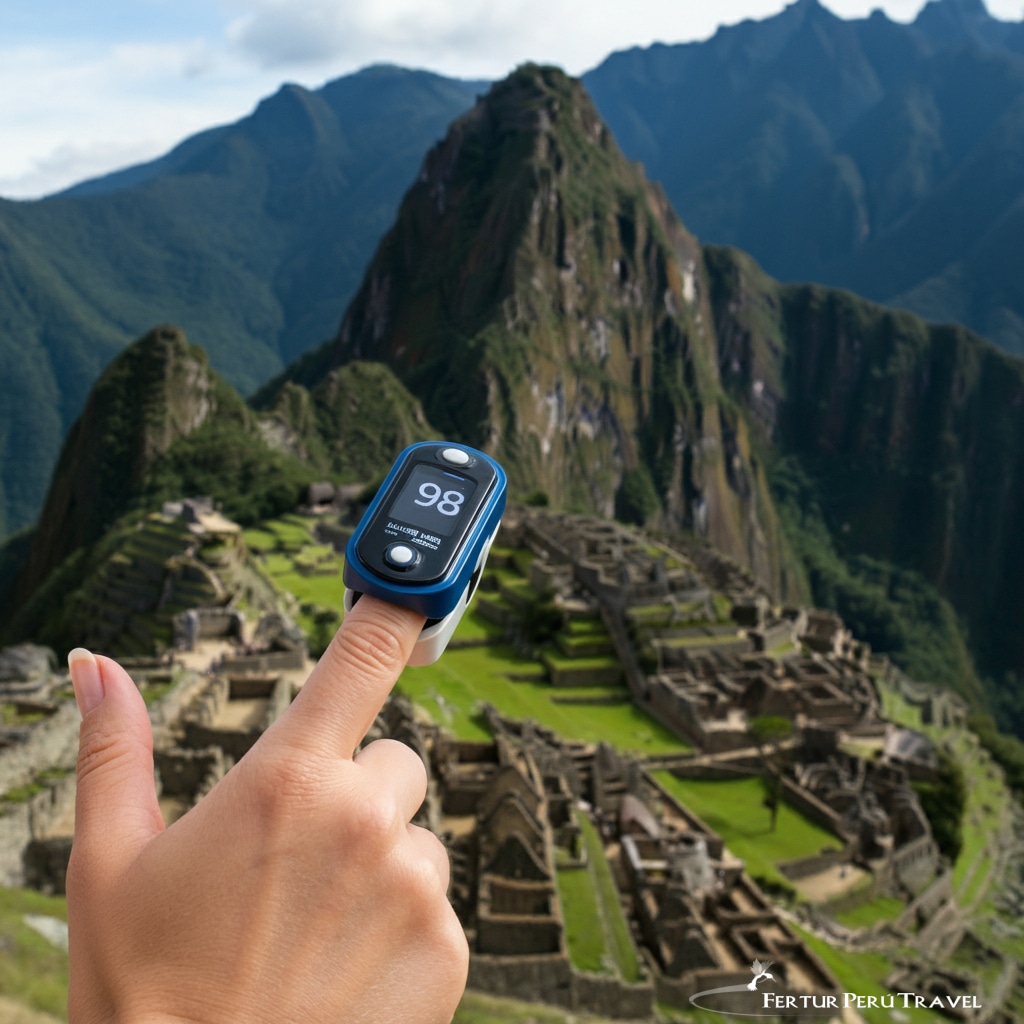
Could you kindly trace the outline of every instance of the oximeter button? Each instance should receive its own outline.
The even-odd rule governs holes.
[[[458,466],[465,466],[469,464],[471,459],[470,455],[461,449],[455,448],[446,448],[440,452],[441,458],[450,464]]]
[[[393,567],[403,569],[412,567],[418,560],[418,555],[416,551],[406,544],[400,543],[396,543],[389,546],[385,551],[384,556],[386,561]]]

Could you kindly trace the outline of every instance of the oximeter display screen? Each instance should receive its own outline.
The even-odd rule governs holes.
[[[473,506],[469,500],[476,489],[476,482],[438,466],[421,463],[414,467],[387,512],[388,517],[416,527],[421,531],[447,537],[461,524],[463,516]]]
[[[500,466],[496,469],[487,456],[443,442],[414,445],[399,462],[358,529],[354,547],[361,565],[381,579],[402,586],[430,585],[444,578],[477,528],[482,511],[488,507],[499,481]]]

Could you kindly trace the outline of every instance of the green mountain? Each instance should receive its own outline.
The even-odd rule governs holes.
[[[580,84],[555,69],[526,66],[494,87],[427,156],[423,172],[404,198],[395,225],[384,237],[334,341],[299,361],[287,377],[310,386],[326,372],[360,358],[385,363],[422,403],[428,419],[443,432],[487,449],[501,459],[519,496],[542,491],[554,505],[693,529],[755,569],[777,589],[784,589],[784,564],[762,464],[750,453],[746,424],[721,387],[702,253],[661,196],[621,154]]]
[[[720,360],[727,389],[748,413],[758,450],[768,451],[774,495],[795,535],[790,536],[808,571],[815,598],[823,606],[840,607],[848,621],[880,648],[899,653],[901,628],[929,620],[939,636],[963,630],[978,666],[990,679],[1019,674],[1024,666],[1024,637],[1016,625],[1023,606],[1018,582],[1024,566],[1024,545],[1017,523],[1024,501],[1024,363],[960,327],[931,325],[910,314],[877,306],[846,292],[814,286],[779,285],[740,252],[710,247],[705,251],[711,277]],[[903,609],[897,619],[883,623],[882,601],[894,601]],[[829,556],[851,576],[839,586]],[[957,613],[951,617],[934,598],[941,593]],[[921,677],[943,675],[941,663],[924,658],[934,669]],[[958,655],[960,677],[967,679],[964,658]]]
[[[798,0],[774,18],[722,28],[707,42],[616,52],[583,79],[624,151],[661,184],[682,220],[705,242],[732,245],[751,253],[768,272],[781,280],[829,283],[934,320],[963,323],[1013,353],[1024,354],[1024,266],[1020,244],[1024,223],[1024,24],[994,20],[979,0],[931,0],[911,25],[892,22],[878,9],[865,19],[842,21],[814,0]]]
[[[813,0],[799,0],[775,18],[723,28],[707,42],[616,53],[585,77],[598,109],[629,159],[641,160],[691,230],[703,241],[741,246],[777,278],[833,283],[934,319],[963,322],[1011,351],[1024,351],[1024,309],[1019,258],[1024,25],[992,19],[979,0],[931,0],[911,26],[893,23],[880,13],[859,21],[838,20]],[[203,340],[213,366],[241,393],[249,394],[307,350],[329,338],[427,149],[484,86],[420,72],[376,66],[312,91],[288,84],[243,120],[195,135],[158,160],[103,177],[38,202],[0,202],[0,538],[36,520],[63,437],[83,406],[88,389],[116,353],[159,321],[171,322]]]
[[[779,597],[802,596],[839,609],[860,635],[923,678],[937,678],[981,700],[974,661],[994,680],[1024,665],[1015,621],[1024,550],[1013,525],[1022,500],[1023,365],[963,329],[935,326],[832,289],[778,284],[736,250],[700,246],[676,219],[663,196],[619,151],[580,84],[555,69],[526,66],[490,90],[432,150],[369,267],[333,341],[303,357],[247,407],[176,331],[161,328],[112,363],[70,437],[18,587],[16,633],[41,619],[123,513],[186,494],[211,493],[235,519],[252,520],[285,508],[311,478],[370,480],[406,442],[441,433],[485,447],[506,463],[514,496],[622,518],[668,531],[691,530],[745,564]],[[0,567],[24,558],[15,544]]]
[[[93,599],[71,600],[73,594],[89,594],[118,567],[117,551],[134,544],[140,518],[170,500],[210,495],[229,518],[244,525],[292,510],[303,500],[313,480],[362,481],[384,472],[400,447],[435,434],[417,403],[384,366],[355,363],[327,376],[312,393],[291,385],[283,391],[275,409],[259,417],[210,366],[204,350],[189,344],[181,330],[167,326],[155,329],[120,353],[101,375],[65,441],[38,524],[31,534],[0,550],[0,598],[7,608],[0,640],[28,636],[53,643],[93,634],[97,624],[74,621],[84,607],[94,607]],[[186,549],[179,531],[153,528],[161,536],[148,547],[170,544],[176,557]]]
[[[34,202],[0,201],[0,538],[36,520],[61,443],[99,373],[123,347],[160,321],[173,322],[203,341],[213,366],[242,393],[249,393],[306,349],[330,337],[379,237],[390,224],[400,196],[416,174],[424,150],[442,135],[450,120],[472,103],[477,84],[381,66],[333,82],[314,92],[288,84],[241,121],[191,137],[161,160],[83,184],[61,195]]]

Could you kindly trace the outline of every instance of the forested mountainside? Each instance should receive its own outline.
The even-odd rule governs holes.
[[[0,538],[36,521],[63,438],[83,408],[89,389],[117,352],[158,324],[170,321],[203,341],[213,367],[242,394],[250,393],[307,348],[332,335],[378,238],[390,224],[402,193],[414,178],[425,151],[484,86],[400,68],[377,67],[331,82],[314,92],[291,84],[261,102],[249,117],[189,138],[165,157],[36,202],[0,201],[0,529]]]

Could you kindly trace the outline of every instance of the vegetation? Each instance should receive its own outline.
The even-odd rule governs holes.
[[[582,833],[584,865],[580,866],[561,866],[557,873],[558,891],[565,922],[566,940],[572,962],[578,969],[595,973],[614,973],[632,984],[640,979],[640,965],[599,835],[587,816],[578,810],[575,817]]]
[[[758,750],[763,772],[762,778],[765,788],[765,801],[770,813],[770,831],[775,832],[779,806],[783,798],[782,791],[782,781],[788,759],[785,743],[792,738],[794,731],[794,723],[789,719],[778,716],[762,715],[750,719],[750,734]]]
[[[947,751],[940,747],[938,778],[933,782],[913,784],[922,808],[929,821],[935,841],[943,855],[952,863],[956,863],[963,845],[963,819],[967,801],[966,782],[962,765]]]
[[[844,926],[851,929],[867,928],[880,922],[893,921],[901,915],[906,909],[906,903],[898,897],[882,896],[863,903],[851,909],[833,914],[834,918]]]
[[[469,990],[463,997],[456,1012],[453,1024],[614,1024],[611,1020],[551,1006],[487,995]]]
[[[854,635],[886,655],[913,678],[946,686],[977,704],[983,701],[980,683],[958,621],[948,602],[919,574],[865,555],[841,555],[827,525],[819,488],[795,457],[777,460],[772,471],[774,493],[783,528],[806,573],[811,601],[816,607],[834,609]]]
[[[891,994],[883,983],[892,970],[892,962],[889,956],[882,953],[838,950],[811,932],[794,925],[800,936],[812,951],[817,954],[836,978],[844,991],[853,992],[859,995],[880,997]],[[866,1008],[857,1010],[870,1024],[892,1024],[892,1009]],[[930,1012],[912,1007],[904,1009],[898,1011],[914,1024],[933,1024],[935,1017],[934,1011]]]
[[[210,495],[216,498],[225,516],[243,525],[250,525],[291,511],[303,500],[308,486],[316,477],[315,469],[269,448],[257,438],[253,423],[224,419],[211,419],[197,430],[177,441],[155,463],[149,472],[143,492],[136,501],[140,506],[153,507],[163,501],[198,495]]]
[[[50,897],[28,890],[0,888],[0,940],[3,944],[3,954],[0,958],[0,992],[20,1003],[65,1019],[67,999],[67,952],[56,947],[24,922],[25,915],[39,915],[67,920],[66,901],[61,897]]]
[[[916,678],[942,683],[1024,729],[1024,703],[1015,671],[1024,645],[1014,619],[1020,580],[1020,368],[960,329],[935,327],[821,287],[779,286],[728,250],[699,249],[617,151],[579,86],[554,69],[526,66],[502,83],[433,155],[384,242],[336,342],[303,358],[258,397],[262,420],[171,327],[153,332],[109,364],[68,441],[39,530],[14,539],[0,553],[0,589],[22,563],[31,569],[9,631],[64,646],[105,595],[102,585],[129,563],[165,569],[191,540],[182,529],[140,521],[142,511],[165,499],[209,492],[241,524],[267,583],[287,594],[316,654],[326,645],[341,615],[340,558],[314,538],[308,521],[286,514],[313,478],[366,482],[366,498],[395,449],[434,432],[414,394],[444,431],[480,443],[502,437],[515,489],[535,503],[567,508],[608,507],[628,523],[657,520],[671,491],[683,518],[710,509],[710,531],[742,550],[752,532],[764,535],[768,576],[840,614],[849,628]],[[202,313],[214,360],[248,389],[334,327],[337,281],[321,292],[339,234],[320,230],[325,198],[351,194],[337,175],[359,133],[341,132],[331,154],[263,154],[259,111],[251,122],[209,135],[189,158],[96,187],[90,205],[68,198],[23,209],[0,205],[0,221],[30,306],[47,311],[41,331],[8,361],[26,388],[0,407],[0,533],[18,525],[41,492],[37,473],[11,478],[8,461],[43,465],[100,362],[122,343],[123,328],[165,284],[147,285],[138,240],[116,243],[116,222],[141,223],[158,204],[152,178],[187,209],[167,230],[171,262],[190,252],[190,282],[175,298]],[[399,688],[460,738],[485,739],[484,702],[515,718],[530,718],[572,740],[601,741],[644,755],[679,752],[684,746],[612,686],[551,687],[546,672],[568,670],[593,683],[615,662],[600,624],[565,623],[549,595],[534,591],[521,553],[504,553],[470,614],[442,663],[405,673]],[[660,776],[774,892],[792,891],[777,864],[839,843],[780,799],[781,751],[792,724],[771,717],[752,722],[764,778],[705,784]],[[948,737],[938,781],[917,787],[963,903],[998,919],[991,891],[999,867],[988,840],[1007,828],[1007,804],[996,772],[959,737]],[[574,959],[635,978],[637,964],[596,834],[582,821],[589,858],[586,872],[559,871]],[[1018,791],[1024,791],[1024,746],[999,735],[992,719],[977,715],[971,725]],[[706,606],[633,609],[630,624],[639,638],[675,614],[702,623]],[[78,264],[88,278],[53,316],[45,296]],[[262,111],[288,121],[312,98],[289,86]],[[850,988],[880,984],[879,961],[843,959]],[[352,116],[336,88],[316,97],[326,124]],[[246,217],[245,238],[185,202],[198,193],[206,209]],[[881,897],[845,915],[853,923],[896,914],[896,904]],[[219,171],[225,153],[245,154],[257,177]],[[715,329],[698,321],[690,291],[709,294]],[[514,647],[480,610],[513,616]],[[445,202],[438,205],[431,160],[446,164]],[[584,422],[601,408],[601,431],[564,431],[564,422]],[[424,259],[417,240],[426,235],[453,241]],[[168,643],[168,629],[150,622],[139,643]],[[820,223],[828,251],[845,229],[833,219]],[[113,268],[132,284],[124,294],[100,283]],[[3,413],[39,403],[39,424]],[[53,338],[70,338],[67,364],[52,358]],[[850,200],[849,175],[823,190]],[[716,594],[712,615],[727,621],[727,602]],[[938,267],[928,291],[934,297],[949,268]],[[104,211],[97,234],[85,204]],[[307,247],[312,215],[321,243]],[[38,782],[6,798],[28,800]],[[259,180],[260,211],[246,190]],[[207,222],[225,232],[211,247]],[[566,287],[578,308],[565,317]]]
[[[624,474],[622,482],[615,496],[615,518],[627,524],[643,525],[661,510],[661,501],[647,468],[640,467]]]
[[[586,815],[578,811],[575,817],[582,831],[583,845],[587,852],[587,871],[590,877],[590,886],[598,902],[602,931],[606,936],[617,972],[627,982],[634,983],[640,980],[640,966],[628,924],[623,913],[620,897],[607,860],[600,837],[593,824]]]
[[[975,714],[970,717],[970,726],[986,750],[990,753],[1006,774],[1007,783],[1020,799],[1024,795],[1024,743],[1015,736],[1010,736],[1000,732],[991,715]]]
[[[455,116],[472,105],[481,84],[391,67],[374,67],[343,77],[313,92],[290,84],[237,123],[197,135],[163,159],[34,203],[0,202],[0,232],[7,241],[7,274],[0,292],[7,317],[0,354],[0,538],[36,520],[64,435],[83,407],[90,386],[119,351],[162,317],[187,327],[209,349],[213,365],[244,395],[253,391],[306,349],[330,336],[404,190],[415,177],[424,153]]]
[[[556,872],[557,886],[565,927],[565,939],[571,961],[578,970],[595,973],[607,973],[609,957],[606,932],[602,920],[592,876],[585,867],[560,867]]]
[[[610,691],[591,688],[553,688],[544,678],[544,669],[538,662],[523,656],[506,644],[494,644],[484,647],[451,647],[437,664],[406,670],[397,689],[425,708],[435,720],[463,739],[487,739],[490,735],[479,716],[483,703],[491,703],[502,713],[516,719],[532,719],[568,739],[592,742],[606,741],[623,750],[647,755],[678,752],[686,747],[679,739],[629,702],[600,704],[567,702],[608,695]],[[474,624],[472,609],[456,632],[456,642],[464,633],[464,623]]]
[[[757,777],[718,781],[680,779],[668,772],[660,771],[654,775],[664,788],[701,818],[722,837],[729,850],[744,861],[752,877],[767,884],[772,890],[793,893],[792,885],[778,869],[779,863],[812,855],[824,849],[841,849],[843,844],[839,838],[815,824],[783,801],[778,808],[778,827],[772,832],[769,810],[764,806],[764,791],[761,779]]]

